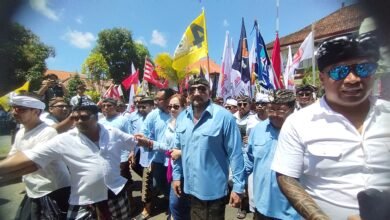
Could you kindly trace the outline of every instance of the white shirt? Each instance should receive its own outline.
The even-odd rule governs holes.
[[[50,126],[51,126],[55,125],[59,123],[57,119],[49,113],[45,111],[46,112],[41,113],[40,116],[40,120],[44,122]]]
[[[33,198],[39,198],[48,194],[56,190],[70,185],[70,178],[69,173],[64,163],[59,161],[51,161],[44,169],[40,169],[32,173],[23,176],[23,181],[26,186],[26,190],[28,197]],[[56,130],[44,123],[42,123],[37,126],[31,130],[26,132],[25,128],[26,127],[22,126],[15,136],[15,141],[9,153],[9,155],[15,154],[18,151],[22,151],[32,149],[38,147],[52,138],[57,135]]]
[[[259,122],[264,121],[260,119],[257,114],[251,114],[253,115],[249,115],[248,118],[246,130],[246,134],[248,137],[250,133],[253,127],[254,128]]]
[[[361,135],[357,130],[344,116],[334,111],[329,107],[324,98],[323,99],[289,116],[283,126],[279,138],[277,150],[271,167],[275,171],[291,177],[298,178],[307,191],[321,207],[325,213],[329,215],[331,219],[346,219],[347,215],[358,214],[357,192],[373,187],[379,190],[389,189],[390,185],[390,103],[386,101],[370,99],[372,105],[363,125],[363,130]]]
[[[133,135],[127,134],[115,128],[102,126],[99,123],[100,129],[98,146],[75,128],[61,134],[54,138],[49,142],[34,149],[25,152],[26,156],[39,165],[39,166],[44,167],[52,161],[63,160],[68,167],[71,177],[71,192],[69,204],[76,205],[81,205],[92,204],[107,199],[107,187],[116,194],[120,192],[128,180],[120,176],[120,157],[122,149],[129,149],[134,148],[135,142]]]
[[[89,95],[85,95],[81,96],[77,94],[78,95],[73,96],[70,101],[70,105],[73,106],[77,106],[79,103],[79,99],[81,98],[83,103],[86,103],[95,104],[92,100],[92,99]]]

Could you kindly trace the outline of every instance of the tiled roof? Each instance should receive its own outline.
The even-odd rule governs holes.
[[[80,78],[84,80],[88,78],[83,74],[79,74],[76,72],[70,72],[55,70],[45,70],[47,71],[43,74],[45,75],[49,74],[53,74],[57,75],[60,80],[63,81],[64,81],[73,77],[78,74],[80,77]]]
[[[207,70],[208,66],[207,58],[204,58],[188,66],[187,69],[188,70],[197,69],[198,71],[200,67],[206,68]],[[217,64],[211,59],[209,59],[210,74],[217,74],[221,72],[221,67]]]
[[[361,23],[367,15],[361,7],[357,3],[352,5],[343,7],[327,16],[317,21],[314,26],[315,39],[321,39],[333,36],[351,32],[358,30]],[[283,47],[290,45],[298,44],[302,43],[306,36],[310,33],[311,29],[311,24],[296,32],[286,36],[280,38],[280,46]],[[267,44],[267,50],[272,50],[274,41]]]

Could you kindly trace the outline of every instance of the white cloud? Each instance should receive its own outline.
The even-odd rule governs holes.
[[[147,46],[148,45],[144,37],[140,36],[142,37],[139,37],[134,41],[145,46]]]
[[[224,27],[228,27],[229,25],[229,21],[228,23],[227,19],[224,19],[223,21],[223,25]]]
[[[50,19],[55,21],[59,20],[59,17],[58,17],[56,12],[50,8],[49,9],[48,2],[50,0],[29,0],[29,2],[32,8],[45,16]]]
[[[152,33],[152,39],[150,41],[151,44],[160,45],[158,46],[165,47],[167,43],[167,42],[164,35],[160,32],[157,30],[153,30]]]
[[[74,30],[69,30],[63,37],[64,40],[68,41],[68,42],[76,47],[83,49],[92,47],[92,44],[95,42],[96,38],[92,33],[88,32],[82,32]]]
[[[75,18],[75,20],[78,24],[82,24],[83,22],[83,17],[81,16],[79,16]]]

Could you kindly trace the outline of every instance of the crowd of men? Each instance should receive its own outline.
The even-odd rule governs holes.
[[[372,89],[379,56],[379,46],[373,33],[360,35],[345,35],[325,40],[318,48],[317,59],[324,96],[318,97],[318,88],[310,85],[299,86],[294,90],[281,89],[267,93],[258,93],[255,98],[244,96],[211,100],[209,81],[199,76],[189,80],[187,93],[178,97],[173,89],[161,89],[153,96],[135,96],[135,111],[127,112],[125,104],[110,98],[102,99],[98,107],[85,93],[85,85],[77,86],[77,95],[68,102],[49,89],[52,82],[49,78],[36,96],[32,94],[21,94],[11,99],[12,113],[16,121],[21,124],[8,157],[0,162],[0,176],[5,179],[23,175],[23,180],[26,186],[26,195],[17,214],[17,219],[131,219],[135,204],[132,199],[132,173],[142,176],[142,211],[132,219],[149,219],[153,214],[154,203],[157,195],[163,195],[170,208],[167,212],[169,219],[224,219],[226,204],[238,208],[237,219],[244,219],[248,211],[254,212],[254,219],[390,219],[388,197],[383,196],[390,187],[390,132],[387,128],[390,120],[390,103],[372,95]],[[367,212],[365,198],[371,196],[367,189],[374,189],[378,196],[370,198],[376,205],[375,212]],[[173,126],[169,126],[173,116],[172,111],[181,109]],[[170,102],[174,97],[184,101]]]

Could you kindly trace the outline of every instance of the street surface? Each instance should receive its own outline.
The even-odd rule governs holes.
[[[5,183],[0,182],[0,220],[10,220],[14,219],[16,213],[20,203],[25,194],[24,185],[18,179],[9,184],[9,182]],[[141,179],[138,175],[133,172],[134,186],[135,191],[133,193],[134,198],[136,205],[139,209],[134,210],[134,216],[141,212],[140,208],[141,206],[141,196],[140,192],[141,188]],[[165,215],[166,205],[162,205],[163,199],[159,198],[156,203],[156,207],[151,220],[164,220],[168,217]],[[10,144],[10,136],[0,136],[0,152],[8,152],[5,148],[9,148]],[[225,220],[231,220],[236,219],[237,209],[226,206],[226,213]],[[253,219],[253,214],[248,214],[245,220]],[[8,154],[4,153],[0,154],[0,158],[3,159]]]

